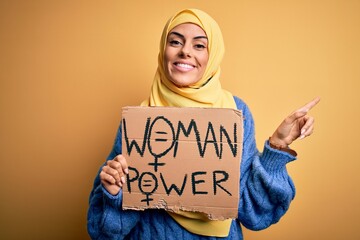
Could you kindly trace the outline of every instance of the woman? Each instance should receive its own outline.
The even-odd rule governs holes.
[[[296,159],[296,153],[288,147],[295,139],[307,137],[313,132],[314,119],[306,114],[320,99],[316,99],[291,114],[284,120],[265,144],[262,154],[257,151],[254,135],[254,125],[252,116],[247,106],[241,99],[222,89],[219,81],[220,71],[220,65],[224,52],[224,46],[221,32],[216,22],[204,12],[194,9],[186,9],[174,15],[167,23],[163,31],[158,59],[158,67],[151,90],[150,97],[141,104],[145,106],[209,107],[235,108],[241,110],[244,117],[243,153],[240,171],[240,198],[238,210],[238,218],[221,221],[214,221],[206,219],[199,213],[181,212],[171,213],[164,210],[128,211],[121,210],[122,198],[122,186],[125,182],[125,176],[128,172],[128,165],[125,158],[121,154],[121,126],[119,128],[115,143],[106,163],[102,166],[95,180],[94,185],[90,198],[90,205],[88,215],[88,231],[93,239],[214,239],[218,238],[237,239],[242,239],[242,233],[240,223],[249,229],[258,230],[263,229],[276,222],[285,214],[295,194],[295,189],[293,183],[286,170],[286,164]]]

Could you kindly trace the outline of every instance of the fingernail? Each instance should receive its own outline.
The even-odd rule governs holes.
[[[300,140],[305,138],[305,135],[301,135],[299,138]]]
[[[124,171],[127,175],[129,172],[127,167]]]
[[[122,175],[121,180],[121,181],[124,185],[126,181],[124,177]]]
[[[303,135],[306,130],[307,129],[301,129],[301,135]]]

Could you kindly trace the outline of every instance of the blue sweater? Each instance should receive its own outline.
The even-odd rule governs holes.
[[[89,233],[92,239],[139,239],[143,240],[154,239],[160,240],[167,239],[243,239],[242,232],[240,224],[249,229],[256,230],[261,230],[277,222],[285,213],[289,207],[291,201],[295,195],[295,188],[293,183],[286,170],[286,164],[291,161],[295,160],[295,157],[285,152],[279,151],[270,147],[267,140],[265,143],[263,152],[259,153],[256,146],[254,130],[254,123],[250,110],[244,102],[238,98],[234,97],[238,109],[242,111],[244,118],[243,155],[240,170],[240,198],[238,210],[238,218],[233,220],[228,237],[226,238],[207,237],[193,234],[186,230],[176,222],[163,210],[154,210],[136,211],[128,210],[124,211],[121,209],[122,201],[122,190],[115,196],[111,195],[102,187],[99,176],[100,169],[95,179],[93,188],[89,200],[88,221],[87,225]],[[117,155],[121,153],[121,128],[119,127],[113,148],[108,159],[112,159]]]

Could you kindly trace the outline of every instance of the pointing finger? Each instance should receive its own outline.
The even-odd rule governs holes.
[[[297,112],[303,112],[307,113],[310,110],[320,101],[320,97],[317,97],[310,102],[305,105],[296,111]]]
[[[285,121],[286,123],[291,124],[297,120],[298,119],[306,115],[308,111],[314,107],[320,100],[320,97],[317,97],[310,102],[306,104],[302,107],[295,111],[286,118]]]

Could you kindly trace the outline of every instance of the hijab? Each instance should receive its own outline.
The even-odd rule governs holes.
[[[229,108],[236,108],[235,102],[231,93],[221,88],[220,78],[220,65],[225,51],[223,39],[221,31],[217,23],[209,15],[202,11],[195,9],[186,9],[179,12],[169,19],[164,28],[161,38],[158,59],[158,67],[153,82],[149,98],[142,102],[141,106],[163,106],[186,107],[206,107]],[[197,25],[203,29],[207,36],[208,40],[208,47],[209,59],[203,77],[195,84],[185,87],[178,87],[169,80],[166,76],[164,66],[164,53],[169,32],[175,27],[184,23],[192,23]]]

